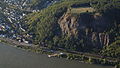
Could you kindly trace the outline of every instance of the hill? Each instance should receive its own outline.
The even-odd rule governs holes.
[[[118,59],[120,54],[118,46],[120,45],[120,42],[116,43],[119,45],[114,44],[113,46],[112,44],[120,39],[120,16],[120,10],[119,6],[120,2],[119,0],[98,0],[100,1],[96,0],[92,1],[86,0],[81,1],[77,0],[63,0],[61,1],[56,3],[38,12],[37,12],[30,14],[24,18],[25,19],[21,21],[22,23],[22,27],[28,31],[22,33],[26,35],[27,33],[31,35],[32,35],[32,40],[30,39],[34,44],[38,44],[42,46],[46,46],[50,48],[55,49],[62,48],[68,50],[84,52],[95,53],[103,54],[107,53],[109,54],[104,56],[117,57]],[[117,51],[112,51],[111,50],[112,56],[110,56],[109,50],[107,50],[107,48],[110,49],[112,46],[116,48]],[[105,49],[105,53],[104,51]]]

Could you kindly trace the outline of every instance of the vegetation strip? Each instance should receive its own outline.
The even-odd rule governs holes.
[[[24,44],[23,46],[23,42],[21,46],[20,43],[17,41],[6,38],[0,38],[0,42],[3,43],[9,44],[15,47],[16,47],[27,50],[28,51],[30,51],[38,53],[46,54],[50,55],[50,54],[54,57],[65,58],[71,60],[75,60],[86,63],[95,64],[109,65],[116,66],[114,67],[118,66],[115,64],[119,64],[120,60],[120,59],[114,58],[105,57],[93,54],[85,53],[81,52],[77,52],[73,51],[74,52],[70,51],[67,51],[63,49],[59,49],[58,51],[65,53],[61,55],[59,54],[52,53],[52,52],[45,51],[43,50],[47,48],[45,47],[41,47],[41,48],[37,46],[37,45],[33,47],[34,46],[27,46],[31,44]]]

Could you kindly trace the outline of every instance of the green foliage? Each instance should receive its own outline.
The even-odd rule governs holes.
[[[116,40],[118,41],[113,42],[111,45],[107,46],[104,47],[102,51],[102,54],[105,56],[117,58],[120,58],[120,40]]]
[[[74,4],[79,3],[81,3],[81,1],[68,1],[64,2],[56,3],[56,4],[49,7],[40,11],[41,12],[38,12],[28,15],[25,20],[29,21],[28,22],[27,24],[29,27],[28,26],[29,30],[27,31],[34,35],[34,40],[38,41],[36,42],[43,41],[52,40],[54,37],[60,35],[61,31],[60,33],[60,29],[59,26],[57,22],[60,17],[67,11],[67,8]]]
[[[119,20],[120,17],[119,16],[119,0],[98,0],[79,0],[61,0],[61,1],[54,4],[38,12],[37,12],[27,15],[24,21],[27,21],[26,26],[29,26],[25,28],[28,29],[28,33],[32,34],[33,36],[33,40],[32,40],[34,44],[40,44],[44,42],[49,48],[63,48],[67,50],[77,51],[90,52],[92,51],[94,47],[90,46],[91,45],[86,37],[85,37],[81,39],[76,36],[76,37],[63,36],[62,33],[62,32],[58,23],[59,18],[65,13],[66,13],[67,9],[74,5],[78,5],[79,6],[80,4],[93,3],[90,5],[98,11],[95,12],[99,12],[104,15],[105,15],[112,20],[110,24],[109,24],[107,28],[104,32],[105,32],[110,35],[110,43],[114,43],[112,42],[115,41],[120,37]],[[107,55],[104,56],[117,57],[117,56],[119,54],[119,50],[118,52],[113,51],[118,49],[115,48],[119,48],[119,45],[115,46],[109,45],[111,46],[108,46],[103,49],[103,53]],[[42,2],[43,0],[40,0],[40,2],[37,2],[37,0],[34,0],[32,4],[37,6],[37,4],[41,5],[43,4]],[[114,55],[110,55],[111,52],[115,53],[115,56]],[[116,10],[117,12],[117,13],[115,12]],[[113,48],[114,50],[111,49]],[[95,50],[97,50],[96,48]],[[48,0],[45,0],[46,1]],[[40,3],[42,4],[39,4]],[[86,42],[87,41],[89,42]]]
[[[99,0],[95,0],[93,1],[95,2],[91,1],[92,2],[91,6],[95,8],[98,12],[104,12],[109,9],[116,8],[120,9],[119,4],[120,4],[119,0],[101,0],[97,1]]]
[[[44,8],[43,4],[44,6],[46,2],[51,0],[32,0],[32,2],[30,4],[31,8],[36,9],[40,9]]]

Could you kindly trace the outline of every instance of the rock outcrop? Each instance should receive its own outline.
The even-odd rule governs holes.
[[[107,45],[108,47],[109,41],[109,35],[108,34],[100,33],[99,32],[99,37],[101,45]]]
[[[76,16],[77,17],[73,16],[71,15],[73,14],[68,13],[66,14],[65,14],[60,18],[59,22],[58,22],[62,31],[65,36],[65,34],[72,35],[77,35],[78,33],[78,29],[77,29],[79,26],[78,21],[78,17]]]
[[[76,34],[79,38],[83,39],[87,39],[90,43],[89,43],[86,41],[88,44],[96,46],[97,45],[101,46],[100,47],[104,45],[108,45],[109,43],[109,35],[104,33],[103,33],[107,27],[108,21],[107,23],[107,18],[102,15],[99,13],[92,14],[88,13],[78,14],[78,15],[70,13],[67,13],[65,14],[59,19],[58,24],[59,24],[62,31],[62,34],[65,35],[72,36],[76,36]]]

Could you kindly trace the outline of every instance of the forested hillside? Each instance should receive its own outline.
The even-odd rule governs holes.
[[[93,53],[98,53],[104,56],[114,57],[116,58],[120,58],[120,1],[118,0],[61,0],[61,1],[54,4],[38,12],[33,13],[26,16],[21,22],[22,22],[22,26],[26,29],[28,34],[32,35],[32,40],[31,40],[34,44],[38,44],[41,46],[46,46],[50,48],[55,49],[62,48],[68,50]],[[32,4],[38,6],[39,1],[38,3],[37,1]],[[23,32],[23,34],[26,34],[26,32]],[[41,5],[43,4],[39,4],[39,6]]]

